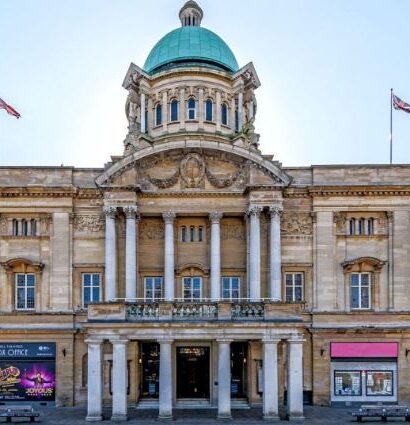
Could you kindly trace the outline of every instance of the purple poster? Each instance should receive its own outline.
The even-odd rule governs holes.
[[[12,361],[8,361],[0,361],[0,401],[41,401],[39,402],[55,401],[55,361]]]

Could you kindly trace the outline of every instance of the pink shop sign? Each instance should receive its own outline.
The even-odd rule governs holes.
[[[394,342],[333,342],[331,345],[331,357],[344,358],[397,358],[398,354],[398,343]]]

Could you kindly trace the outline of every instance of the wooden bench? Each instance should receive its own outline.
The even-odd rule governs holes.
[[[35,412],[32,406],[24,405],[13,406],[0,406],[0,418],[6,418],[6,422],[12,422],[12,418],[30,418],[30,422],[35,422],[35,418],[40,416],[40,412]]]
[[[391,418],[404,417],[406,422],[410,422],[410,406],[399,406],[393,405],[389,406],[385,405],[362,405],[359,409],[352,412],[352,416],[356,416],[357,422],[362,422],[362,418],[373,418],[380,417],[382,422],[387,422],[387,418]]]

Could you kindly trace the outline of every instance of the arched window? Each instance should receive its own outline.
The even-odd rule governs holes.
[[[365,220],[366,219],[362,218],[359,220],[358,227],[358,234],[361,235],[365,234]]]
[[[198,231],[198,242],[202,242],[203,240],[203,227],[201,226],[199,226]]]
[[[192,97],[188,98],[187,109],[188,120],[195,120],[196,116],[196,102],[194,98]]]
[[[19,220],[13,219],[13,236],[18,236],[19,230],[18,225],[18,221]]]
[[[375,219],[371,218],[367,220],[367,233],[370,235],[374,234],[374,220]]]
[[[28,223],[26,219],[23,219],[22,222],[22,235],[24,236],[28,236]]]
[[[162,125],[162,106],[161,104],[157,104],[155,110],[156,113],[155,114],[156,119],[155,120],[155,125],[157,126]]]
[[[190,226],[190,242],[194,242],[195,236],[195,230],[194,226]]]
[[[173,122],[178,121],[178,101],[175,99],[171,101],[170,121]]]
[[[181,229],[181,242],[186,242],[186,226],[182,226]]]
[[[148,133],[148,111],[146,108],[145,113],[145,133]]]
[[[356,220],[353,218],[352,217],[349,221],[349,233],[350,235],[354,235],[355,233],[355,225]]]
[[[226,104],[224,102],[221,106],[221,116],[222,124],[224,125],[228,125],[228,108]]]
[[[237,109],[235,111],[235,131],[238,132],[239,132],[239,113]]]
[[[31,236],[36,236],[37,232],[37,228],[36,227],[37,223],[35,219],[31,219]]]
[[[206,113],[205,120],[208,121],[212,121],[213,119],[213,103],[211,99],[208,99],[206,102]]]

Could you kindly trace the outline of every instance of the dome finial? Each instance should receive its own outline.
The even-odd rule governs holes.
[[[200,26],[203,16],[203,12],[197,3],[193,0],[188,0],[181,9],[179,13],[179,17],[181,21],[182,26]]]

